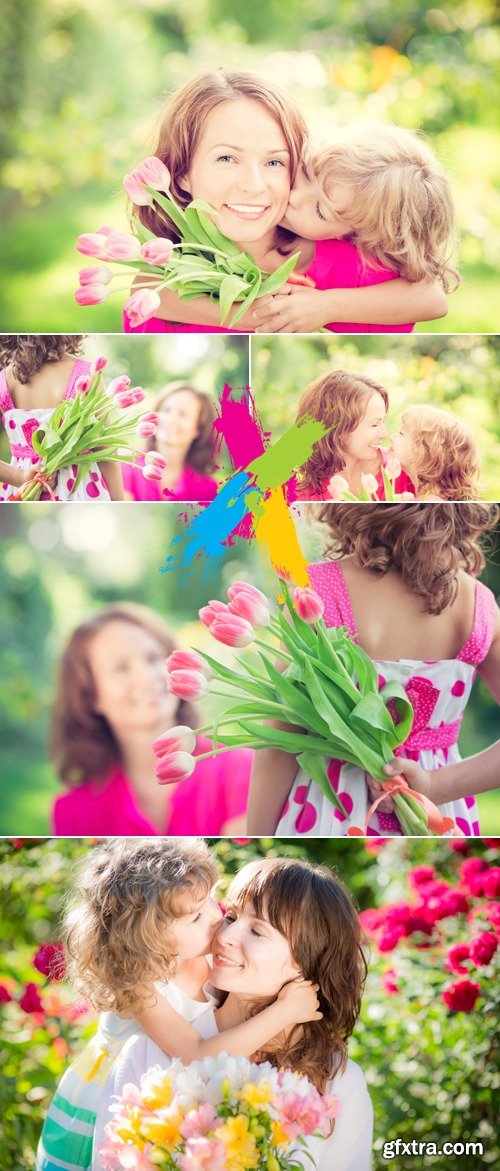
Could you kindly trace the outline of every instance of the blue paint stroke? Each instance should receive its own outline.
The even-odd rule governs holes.
[[[221,488],[214,499],[207,508],[203,508],[197,516],[190,521],[183,533],[173,539],[170,546],[172,550],[161,567],[159,572],[166,573],[170,571],[181,572],[191,568],[196,559],[202,557],[206,579],[214,573],[218,562],[224,552],[224,543],[244,521],[252,507],[256,502],[255,497],[261,499],[264,493],[255,483],[254,477],[248,471],[241,471],[232,476]]]

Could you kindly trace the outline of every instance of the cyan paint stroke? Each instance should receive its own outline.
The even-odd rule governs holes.
[[[172,543],[172,550],[162,568],[162,573],[171,570],[181,571],[192,566],[195,559],[202,557],[206,560],[201,570],[210,576],[210,566],[214,567],[223,553],[224,545],[249,514],[255,514],[261,520],[266,508],[266,497],[288,480],[295,469],[305,463],[319,439],[326,433],[327,429],[323,423],[312,419],[303,419],[297,423],[276,443],[251,461],[245,471],[236,472],[220,490],[214,500],[193,519]],[[281,564],[282,550],[279,533],[274,534],[280,546],[279,558],[275,559],[273,553],[273,534],[266,531],[265,545],[276,568],[286,572],[286,565]],[[248,430],[250,447],[257,441],[254,418]],[[237,412],[235,416],[240,427],[249,426]],[[260,432],[263,446],[264,440]]]

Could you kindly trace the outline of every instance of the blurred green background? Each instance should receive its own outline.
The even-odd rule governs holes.
[[[471,427],[480,456],[480,495],[482,499],[498,500],[500,496],[500,394],[499,341],[497,337],[480,335],[460,336],[435,335],[422,337],[392,337],[256,336],[251,339],[251,383],[261,420],[266,431],[270,431],[274,441],[294,423],[299,398],[308,385],[323,374],[336,369],[347,369],[372,377],[387,389],[391,401],[387,424],[390,434],[398,429],[402,411],[411,404],[422,403],[449,409]]]
[[[0,512],[0,548],[3,566],[3,587],[0,597],[0,678],[5,682],[0,694],[0,725],[3,752],[0,767],[0,834],[37,835],[47,833],[49,808],[59,785],[47,760],[46,741],[55,669],[60,652],[72,629],[102,605],[117,601],[136,601],[152,606],[170,622],[183,646],[197,646],[212,652],[211,637],[197,619],[198,610],[210,598],[223,598],[229,582],[241,576],[274,596],[275,579],[254,542],[236,540],[218,563],[198,562],[188,576],[180,572],[159,573],[172,539],[184,524],[175,505],[101,504],[58,505],[39,503],[4,507]],[[481,680],[476,680],[459,742],[464,756],[480,750],[499,737],[498,709]],[[308,560],[321,559],[323,530],[312,521],[308,508],[294,506],[300,543]],[[500,788],[493,793],[480,798],[480,824],[485,835],[500,832]],[[491,549],[485,579],[496,594],[500,594],[500,561],[497,549]],[[213,699],[202,707],[202,724],[217,715]],[[216,655],[229,665],[234,652],[219,645]]]
[[[146,409],[152,409],[160,393],[167,383],[181,380],[189,382],[196,388],[206,393],[216,402],[227,382],[235,391],[249,384],[249,342],[247,337],[232,335],[139,335],[132,337],[120,334],[103,336],[94,334],[84,337],[82,356],[91,361],[103,353],[109,359],[104,376],[106,382],[126,373],[134,384],[143,387],[147,394]],[[4,428],[0,428],[0,458],[9,462],[11,457],[7,435]],[[224,449],[216,458],[219,478],[224,478],[231,470]]]
[[[121,308],[119,296],[94,309],[80,309],[72,300],[81,261],[74,248],[77,235],[106,223],[126,227],[121,177],[151,149],[153,127],[160,113],[162,91],[171,91],[195,71],[222,65],[253,68],[291,90],[298,99],[316,136],[327,140],[330,127],[360,117],[388,119],[427,132],[451,179],[457,205],[463,285],[452,297],[448,318],[418,327],[425,331],[491,331],[495,328],[494,301],[498,288],[500,209],[494,193],[500,167],[494,116],[498,106],[499,18],[494,0],[433,0],[410,4],[401,0],[346,0],[333,7],[329,0],[277,0],[252,4],[223,0],[6,0],[2,7],[3,58],[0,81],[4,112],[0,151],[3,192],[0,205],[4,234],[4,279],[0,291],[0,320],[5,331],[120,330]]]

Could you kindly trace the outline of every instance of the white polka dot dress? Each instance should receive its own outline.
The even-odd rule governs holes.
[[[12,466],[27,470],[40,459],[32,445],[32,434],[40,427],[47,424],[55,408],[38,408],[32,411],[16,408],[9,392],[5,371],[1,370],[0,375],[0,411],[11,449],[11,462]],[[109,490],[96,462],[89,470],[80,482],[76,490],[72,491],[78,471],[76,464],[60,470],[53,493],[58,501],[68,500],[77,501],[110,500]],[[90,364],[87,360],[76,359],[70,373],[63,399],[73,399],[76,394],[76,381],[81,377],[90,373]],[[20,490],[11,485],[0,482],[0,501],[6,501]],[[49,500],[49,494],[43,491],[40,500]]]
[[[455,659],[436,662],[409,660],[377,663],[380,688],[386,682],[398,681],[404,688],[414,708],[414,720],[410,737],[398,752],[403,758],[417,760],[424,768],[432,770],[460,760],[457,744],[461,721],[472,687],[476,668],[487,655],[492,641],[496,607],[494,594],[477,580],[473,626],[469,637]],[[344,836],[351,825],[364,827],[371,800],[362,768],[331,759],[327,774],[346,811],[346,816],[324,796],[316,784],[299,769],[275,832],[278,837]],[[340,563],[331,561],[310,566],[309,571],[312,584],[325,602],[324,620],[327,626],[344,626],[357,642],[357,636],[350,600]],[[465,835],[471,836],[480,834],[475,798],[471,796],[439,806],[444,816],[452,817]],[[370,836],[389,836],[402,834],[397,816],[376,811],[372,816],[367,831]]]

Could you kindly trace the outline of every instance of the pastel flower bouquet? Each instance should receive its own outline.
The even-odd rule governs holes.
[[[160,306],[161,289],[173,289],[183,301],[206,294],[219,305],[221,326],[225,324],[232,309],[237,305],[229,324],[232,329],[256,298],[276,291],[289,279],[299,257],[298,253],[291,256],[272,274],[263,273],[248,252],[243,252],[218,230],[212,219],[218,215],[209,204],[199,199],[194,200],[184,209],[176,203],[169,191],[171,174],[159,158],[153,156],[144,160],[124,181],[124,188],[136,206],[151,206],[165,222],[166,232],[173,230],[180,237],[176,243],[164,236],[157,237],[138,221],[134,224],[134,235],[121,232],[104,225],[97,233],[82,234],[78,239],[77,248],[81,253],[102,261],[124,264],[131,270],[126,284],[118,287],[128,289],[134,272],[142,277],[124,306],[132,326],[136,327],[155,314]],[[74,294],[79,305],[95,305],[107,299],[111,292],[110,283],[116,274],[105,266],[92,266],[79,271],[80,287]]]
[[[307,1135],[327,1136],[339,1109],[338,1099],[332,1094],[321,1094],[308,1079],[288,1070],[277,1071],[270,1063],[256,1063],[222,1054],[217,1058],[206,1058],[185,1067],[175,1059],[166,1071],[155,1066],[142,1077],[140,1088],[129,1084],[112,1109],[115,1118],[106,1127],[106,1139],[100,1149],[100,1165],[108,1171],[128,1168],[132,1171],[152,1171],[155,1167],[168,1171],[302,1171],[304,1158],[315,1164],[304,1146]],[[292,1148],[294,1143],[302,1146],[300,1163]]]
[[[63,468],[75,466],[75,474],[70,496],[96,461],[117,462],[132,462],[141,453],[136,441],[137,436],[148,438],[154,434],[160,418],[155,412],[130,412],[132,408],[144,400],[144,391],[139,387],[131,388],[131,380],[125,375],[115,379],[106,387],[101,374],[108,360],[101,355],[92,365],[90,374],[77,379],[75,397],[64,401],[53,411],[47,424],[33,432],[31,442],[42,463],[41,471],[30,480],[19,493],[11,496],[10,500],[36,501],[44,489],[52,494],[49,479]],[[157,466],[148,462],[142,470],[146,476]],[[154,457],[165,467],[166,461],[154,453]]]
[[[362,488],[358,496],[351,491],[348,481],[341,474],[337,473],[331,477],[328,486],[328,490],[331,497],[337,501],[356,502],[370,502],[379,500],[378,494],[380,486],[375,476],[371,472],[360,476]],[[400,477],[402,470],[400,462],[394,457],[390,456],[381,468],[381,473],[383,489],[383,501],[388,502],[406,502],[415,500],[415,494],[408,491],[398,494],[395,489],[395,482]]]
[[[258,750],[269,746],[293,754],[306,775],[316,782],[324,795],[347,817],[347,813],[329,781],[327,769],[331,757],[359,766],[383,786],[382,798],[390,792],[404,835],[431,836],[456,829],[451,819],[444,819],[434,805],[409,788],[403,777],[388,780],[383,770],[397,748],[407,740],[412,726],[413,709],[402,686],[394,680],[379,689],[378,670],[370,658],[342,628],[327,628],[323,620],[324,602],[312,588],[296,588],[292,595],[286,583],[279,582],[284,603],[273,618],[265,594],[245,582],[237,581],[228,590],[229,602],[211,601],[198,614],[217,642],[240,649],[255,644],[257,657],[237,661],[240,669],[227,667],[205,652],[175,651],[167,661],[167,681],[170,692],[180,698],[199,699],[209,690],[226,698],[227,706],[216,722],[195,732],[186,727],[173,728],[154,742],[157,778],[161,784],[179,780],[193,773],[196,762],[193,753],[197,733],[209,734],[213,744],[208,757],[241,745]],[[255,627],[263,628],[278,641],[274,645],[256,633]],[[270,720],[291,724],[296,731],[273,726]],[[283,672],[274,664],[277,656],[284,662]],[[359,827],[351,827],[350,833],[364,833]]]

